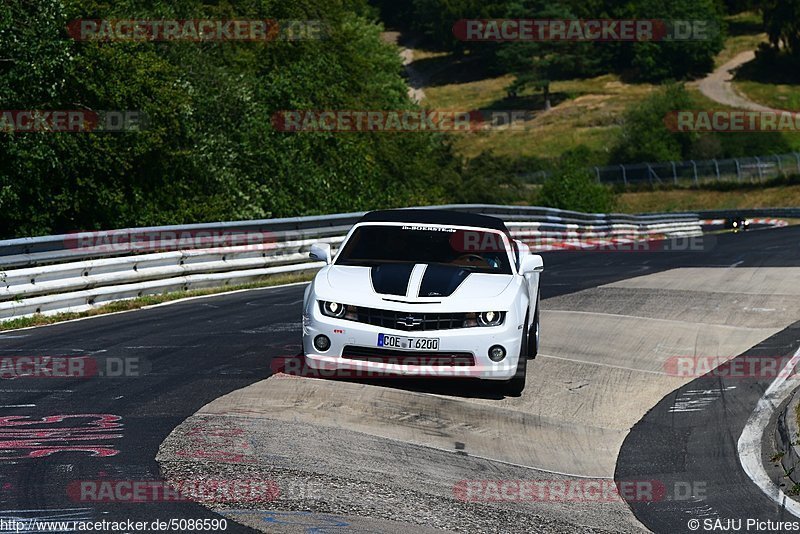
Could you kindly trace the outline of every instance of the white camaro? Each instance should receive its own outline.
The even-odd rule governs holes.
[[[329,244],[314,244],[310,257],[326,262],[305,292],[302,322],[304,355],[311,369],[344,370],[393,375],[468,377],[499,381],[506,395],[520,395],[525,386],[526,361],[537,356],[539,336],[539,284],[543,263],[541,256],[530,254],[527,246],[511,237],[504,223],[496,217],[429,209],[402,209],[368,212],[348,233],[334,261]]]

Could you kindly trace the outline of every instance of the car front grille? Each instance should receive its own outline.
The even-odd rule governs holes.
[[[343,348],[342,358],[354,360],[391,364],[414,366],[475,366],[475,361],[473,354],[468,352],[413,352],[381,348],[365,347],[348,345]]]
[[[406,331],[420,331],[443,330],[463,328],[467,313],[430,313],[395,311],[358,307],[358,320],[356,321],[376,326]]]

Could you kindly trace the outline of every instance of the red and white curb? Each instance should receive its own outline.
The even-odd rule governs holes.
[[[752,219],[746,219],[752,224],[766,225],[776,227],[784,227],[789,225],[788,221],[782,219],[772,218],[756,218]],[[704,226],[723,225],[726,220],[724,219],[708,219],[700,221],[700,224]]]

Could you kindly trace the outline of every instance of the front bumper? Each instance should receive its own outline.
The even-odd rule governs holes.
[[[508,312],[504,324],[496,327],[479,327],[442,330],[414,331],[397,330],[353,321],[324,316],[313,299],[303,316],[303,346],[307,364],[312,369],[331,371],[355,371],[354,376],[377,375],[394,375],[428,377],[468,377],[489,380],[509,380],[516,372],[523,331],[522,319],[518,319],[513,312]],[[439,347],[437,351],[410,351],[393,350],[391,355],[377,346],[378,334],[384,334],[418,338],[439,338]],[[437,363],[431,364],[429,359],[452,353],[469,353],[473,364],[444,365]],[[379,361],[342,357],[345,347],[355,347],[359,354],[364,354],[371,349]],[[495,345],[500,345],[506,349],[506,356],[501,362],[493,362],[488,356],[489,348]],[[331,347],[322,353],[313,346],[314,338],[322,333],[331,340]],[[407,354],[409,358],[397,358],[397,354]]]

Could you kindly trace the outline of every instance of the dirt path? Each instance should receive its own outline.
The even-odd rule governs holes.
[[[424,84],[424,79],[420,73],[412,66],[413,60],[413,49],[405,48],[400,51],[409,81],[409,97],[418,103],[422,101],[426,96],[423,88]]]
[[[400,53],[408,78],[408,86],[409,84],[408,94],[411,99],[418,103],[422,101],[425,97],[424,84],[424,79],[421,75],[415,68],[411,66],[414,60],[413,55],[413,49],[409,48],[401,47]],[[388,42],[399,46],[400,33],[395,31],[382,32],[382,37],[385,42]]]
[[[756,111],[768,111],[772,109],[757,103],[738,93],[732,85],[733,71],[742,65],[754,59],[755,55],[754,51],[747,51],[739,54],[719,67],[698,83],[699,90],[707,97],[721,104],[735,108]]]

